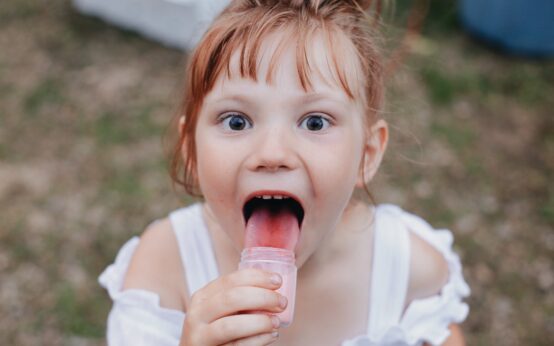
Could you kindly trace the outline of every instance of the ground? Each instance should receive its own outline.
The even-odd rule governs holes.
[[[191,201],[181,190],[173,191],[167,172],[162,138],[178,105],[185,55],[96,20],[77,15],[66,0],[47,1],[20,0],[0,2],[0,335],[5,345],[102,345],[110,301],[96,280],[100,272],[111,262],[120,246],[129,238],[140,233],[148,223]],[[437,228],[449,228],[455,233],[455,247],[463,260],[465,277],[472,288],[470,317],[462,326],[470,345],[554,345],[554,184],[550,183],[554,172],[554,62],[505,56],[466,36],[457,25],[453,1],[434,1],[421,37],[411,41],[412,55],[406,56],[388,79],[390,86],[386,118],[392,125],[393,142],[378,177],[371,187],[378,203],[393,202],[425,218]]]

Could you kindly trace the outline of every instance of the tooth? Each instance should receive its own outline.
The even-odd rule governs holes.
[[[276,195],[272,197],[275,199],[281,199],[284,197],[280,195]]]
[[[271,199],[271,196],[269,195],[263,195],[262,198],[265,199]]]
[[[285,199],[289,199],[291,197],[287,196],[281,196]]]

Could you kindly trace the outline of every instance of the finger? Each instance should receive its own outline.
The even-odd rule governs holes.
[[[277,340],[279,335],[277,331],[274,332],[262,334],[238,340],[233,341],[229,343],[224,344],[224,346],[265,346],[271,344]]]
[[[211,299],[211,297],[220,292],[225,291],[238,286],[251,286],[265,288],[274,290],[280,287],[282,283],[282,279],[279,274],[257,269],[249,268],[236,271],[221,277],[211,282],[203,288],[195,293],[193,297],[199,300]]]
[[[234,340],[242,339],[263,334],[270,334],[278,328],[280,324],[280,320],[277,316],[273,316],[262,314],[243,314],[224,317],[215,321],[209,325],[206,330],[206,334],[210,335],[211,343],[219,345]]]
[[[287,301],[285,297],[275,291],[257,287],[235,287],[217,294],[210,300],[203,303],[202,315],[198,315],[202,320],[210,323],[222,317],[235,314],[239,312],[253,310],[255,311],[260,310],[270,312],[278,313],[283,311],[287,305]]]

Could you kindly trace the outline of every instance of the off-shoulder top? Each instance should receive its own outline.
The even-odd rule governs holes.
[[[341,346],[408,345],[420,345],[426,342],[432,345],[441,345],[450,334],[448,326],[453,323],[460,323],[466,318],[469,308],[463,299],[469,295],[470,289],[463,277],[459,256],[452,250],[453,234],[447,229],[434,229],[424,220],[393,205],[385,204],[376,206],[372,269],[371,280],[368,324],[366,333],[342,342]],[[137,289],[121,290],[131,258],[140,241],[139,237],[133,237],[122,246],[113,264],[109,265],[99,277],[99,282],[108,292],[113,302],[107,325],[107,340],[110,345],[139,345],[174,346],[179,344],[185,313],[159,306],[159,295],[149,291]],[[173,211],[169,216],[177,240],[190,294],[217,278],[219,274],[208,231],[202,215],[200,203]],[[413,300],[404,311],[410,265],[410,240],[408,232],[412,232],[434,247],[444,256],[449,268],[449,279],[438,294],[427,298]]]

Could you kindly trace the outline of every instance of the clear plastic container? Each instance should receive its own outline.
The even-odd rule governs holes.
[[[286,308],[283,312],[276,314],[279,318],[281,323],[280,327],[286,327],[290,325],[293,320],[295,301],[296,287],[297,269],[295,265],[295,259],[294,252],[286,249],[267,247],[252,247],[243,249],[241,256],[241,261],[239,264],[239,269],[254,268],[276,273],[280,274],[282,278],[282,286],[276,291],[287,298],[288,304]]]

